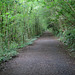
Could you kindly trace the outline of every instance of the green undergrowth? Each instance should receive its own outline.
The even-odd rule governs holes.
[[[58,40],[62,41],[67,47],[67,49],[69,53],[70,56],[75,57],[75,29],[71,29],[73,30],[68,30],[63,33],[60,33],[56,36],[60,38]]]
[[[27,46],[33,44],[33,43],[37,38],[38,37],[40,36],[36,36],[36,38],[28,39],[26,39],[26,42],[19,45],[16,43],[12,43],[9,48],[10,49],[5,48],[4,50],[0,50],[0,64],[3,62],[7,61],[13,58],[13,57],[18,55],[19,54],[18,51],[19,48],[22,48]]]
[[[27,42],[23,44],[23,43],[17,47],[18,49],[24,47],[28,46],[29,45],[33,44],[33,42],[38,38],[35,38],[31,39],[27,39],[28,42]]]

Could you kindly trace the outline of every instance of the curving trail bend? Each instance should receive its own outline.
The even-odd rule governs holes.
[[[41,37],[36,40],[33,44],[26,47],[20,50],[20,52],[18,56],[18,57],[15,58],[4,64],[3,65],[4,67],[2,71],[0,71],[0,75],[75,75],[75,60],[69,56],[63,44],[59,41],[58,41],[56,37],[54,37],[51,33],[47,32],[45,32]]]

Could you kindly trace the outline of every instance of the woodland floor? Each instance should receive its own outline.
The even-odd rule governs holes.
[[[56,37],[54,37],[51,33],[45,32],[41,37],[36,40],[33,44],[21,49],[18,56],[14,58],[8,62],[7,62],[3,64],[4,68],[0,71],[0,75],[75,75],[75,62],[74,58],[71,58],[66,51],[66,49],[64,45],[59,41],[58,41]]]

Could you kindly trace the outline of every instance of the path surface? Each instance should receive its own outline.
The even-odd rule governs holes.
[[[75,75],[75,63],[74,59],[70,58],[68,54],[66,52],[64,47],[62,43],[57,40],[53,35],[52,37],[52,34],[45,32],[47,33],[44,33],[42,37],[41,37],[37,40],[31,45],[26,47],[27,48],[24,48],[21,50],[19,55],[17,55],[19,56],[13,59],[8,62],[6,62],[4,66],[5,67],[1,72],[0,70],[0,75]]]

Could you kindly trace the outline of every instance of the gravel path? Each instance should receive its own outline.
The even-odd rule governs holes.
[[[15,58],[4,64],[3,64],[4,66],[4,68],[1,72],[0,70],[0,75],[75,75],[75,60],[73,58],[69,57],[68,53],[67,53],[65,48],[63,44],[57,40],[58,39],[51,34],[47,32],[42,35],[44,36],[42,36],[31,45],[30,45],[26,47],[21,50],[19,55],[17,55],[19,56]]]

